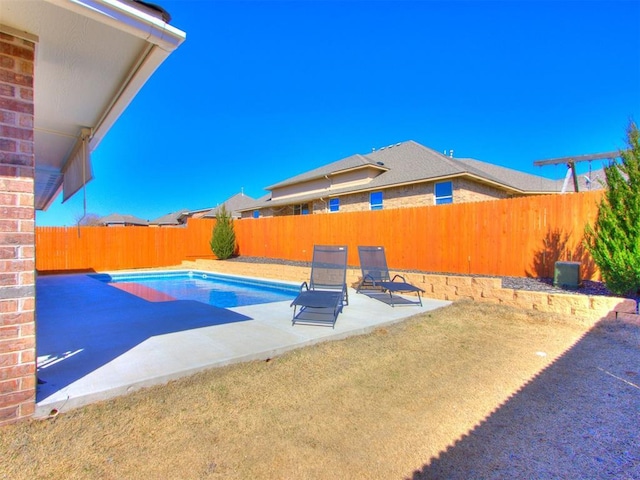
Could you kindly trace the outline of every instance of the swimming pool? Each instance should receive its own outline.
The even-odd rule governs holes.
[[[92,275],[92,277],[152,302],[179,300],[192,300],[222,308],[229,308],[293,300],[300,289],[295,285],[278,282],[242,277],[235,277],[199,271],[156,271],[150,272],[121,273]]]

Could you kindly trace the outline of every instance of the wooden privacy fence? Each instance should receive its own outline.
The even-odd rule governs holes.
[[[36,227],[36,270],[43,271],[95,270],[99,271],[179,265],[183,260],[197,258],[214,258],[209,246],[214,220],[190,221],[186,227],[146,227],[142,226],[120,227]]]
[[[471,203],[375,211],[278,217],[240,220],[234,223],[240,255],[307,261],[311,260],[314,244],[343,244],[349,247],[349,265],[359,265],[357,245],[385,245],[389,266],[396,269],[473,274],[551,277],[556,260],[582,261],[583,278],[593,278],[597,272],[592,260],[582,246],[584,225],[595,220],[602,192],[587,192],[577,194],[553,195]],[[40,227],[36,229],[36,266],[38,270],[117,269],[175,265],[186,259],[213,258],[209,245],[214,220],[190,219],[186,227],[162,228],[140,227],[83,227],[79,228]]]

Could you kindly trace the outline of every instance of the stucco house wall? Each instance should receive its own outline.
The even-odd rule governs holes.
[[[35,325],[35,239],[34,172],[35,165],[33,133],[34,111],[34,75],[35,43],[0,32],[0,426],[31,416],[35,410],[36,380]]]

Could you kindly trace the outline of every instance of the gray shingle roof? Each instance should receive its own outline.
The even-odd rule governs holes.
[[[240,211],[253,209],[257,201],[253,198],[242,193],[239,193],[226,200],[219,206],[212,209],[203,216],[203,218],[214,218],[222,204],[224,204],[227,210],[231,215],[231,216],[236,218],[241,216]]]
[[[366,184],[329,190],[322,196],[335,196],[358,191],[367,191],[391,187],[391,186],[463,176],[472,177],[477,181],[489,183],[514,193],[553,193],[559,191],[556,181],[534,175],[472,159],[459,159],[450,157],[423,146],[414,141],[406,141],[363,155],[357,154],[306,172],[270,186],[268,190],[273,190],[289,185],[320,178],[342,170],[368,165],[385,170]],[[302,195],[279,200],[260,202],[252,207],[275,206],[310,201],[322,195],[316,193]]]
[[[522,192],[533,193],[545,193],[543,192],[553,193],[558,191],[556,182],[553,180],[504,167],[472,159],[458,159],[458,161],[466,165],[469,169],[470,173],[475,169],[479,173],[478,175],[493,179],[494,181],[511,187]]]
[[[150,225],[167,225],[171,226],[176,225],[182,225],[184,222],[184,217],[189,214],[189,210],[184,209],[176,212],[173,212],[157,218],[149,222]]]
[[[266,187],[266,190],[272,190],[289,185],[324,177],[326,175],[328,175],[337,171],[344,170],[369,164],[375,164],[371,160],[362,155],[357,154],[351,156],[303,173],[273,185]]]
[[[147,221],[131,215],[125,215],[115,213],[99,218],[99,223],[103,225],[139,225],[144,226],[149,225]]]

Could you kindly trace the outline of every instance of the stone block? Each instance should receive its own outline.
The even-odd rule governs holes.
[[[627,313],[636,313],[636,302],[630,299],[625,299],[616,297],[594,296],[590,296],[590,308],[604,316],[610,311],[613,311]]]
[[[457,291],[456,287],[452,286],[441,286],[436,289],[435,285],[432,294],[436,296],[436,298],[448,300],[452,300],[456,299],[457,295]]]
[[[617,319],[629,323],[639,326],[640,326],[640,315],[633,313],[628,313],[620,312],[618,313],[617,314]]]
[[[585,310],[589,309],[590,303],[589,298],[583,295],[557,294],[548,294],[549,304],[554,312],[572,314],[577,310]]]
[[[447,287],[447,277],[441,276],[427,276],[426,281],[427,279],[427,283],[431,284],[432,288],[435,292],[436,289]]]
[[[471,285],[465,286],[456,286],[456,296],[462,298],[474,300],[476,298],[481,298],[480,290],[475,288]]]
[[[534,304],[548,303],[547,294],[538,292],[523,291],[519,290],[514,290],[514,300],[517,304],[522,306],[523,308],[527,308],[532,309]]]
[[[472,277],[472,284],[483,290],[487,289],[489,290],[498,289],[502,289],[502,280],[497,278],[479,277]]]
[[[472,277],[452,276],[447,276],[447,284],[453,286],[466,286],[470,287],[472,284]]]
[[[492,292],[492,296],[493,296],[504,302],[507,301],[514,301],[516,297],[516,291],[512,289],[497,289]]]

